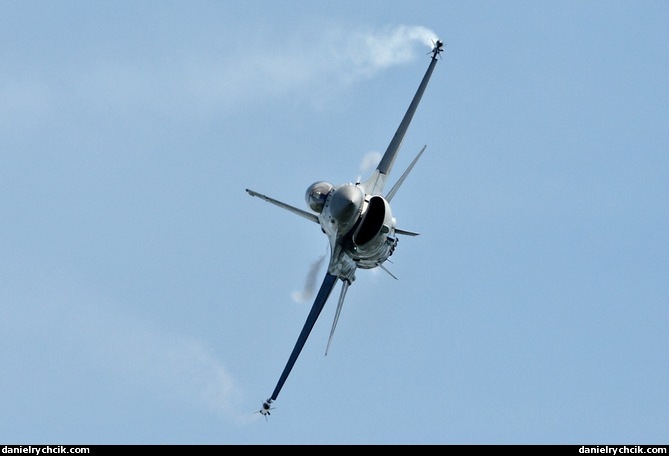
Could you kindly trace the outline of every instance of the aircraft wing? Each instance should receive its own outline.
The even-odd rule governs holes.
[[[270,403],[276,399],[293,367],[310,333],[338,279],[337,276],[326,273],[325,277],[319,290],[306,321],[286,365],[274,390],[271,397],[266,403]]]
[[[370,178],[364,184],[366,192],[372,195],[381,195],[388,176],[390,173],[396,157],[409,126],[431,76],[437,61],[437,56],[441,49],[439,42],[433,54],[430,64],[413,98],[411,103],[376,169]]]

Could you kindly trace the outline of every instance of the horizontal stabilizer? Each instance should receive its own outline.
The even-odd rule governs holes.
[[[246,191],[249,195],[260,198],[268,202],[290,211],[316,223],[319,223],[317,215],[295,207],[264,195],[249,189],[246,189]]]
[[[395,233],[400,235],[411,236],[416,236],[420,234],[415,232],[399,229],[395,229]]]

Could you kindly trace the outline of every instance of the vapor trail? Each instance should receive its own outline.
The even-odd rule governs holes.
[[[326,254],[324,254],[311,264],[306,279],[305,285],[303,291],[297,291],[292,293],[293,300],[298,303],[303,303],[308,301],[313,296],[316,289],[318,275],[318,272],[326,257]]]

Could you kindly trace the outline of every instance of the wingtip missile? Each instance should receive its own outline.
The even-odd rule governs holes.
[[[432,52],[432,59],[436,59],[438,55],[443,51],[444,42],[438,39],[437,40],[434,45]]]
[[[258,411],[265,417],[271,414],[270,412],[273,408],[272,406],[271,408],[272,399],[268,399],[263,402],[261,410]]]

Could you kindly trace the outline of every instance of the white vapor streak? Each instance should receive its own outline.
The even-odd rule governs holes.
[[[140,60],[135,57],[103,57],[77,65],[65,64],[47,74],[39,71],[30,74],[12,73],[0,79],[0,119],[13,117],[16,112],[37,110],[47,121],[54,113],[79,106],[96,106],[100,108],[135,112],[139,110],[155,113],[207,112],[211,108],[229,110],[242,107],[250,101],[277,98],[298,92],[317,101],[326,94],[362,79],[368,79],[390,66],[403,64],[423,54],[416,46],[431,45],[436,35],[424,26],[401,26],[369,30],[320,29],[316,32],[296,31],[291,36],[260,40],[267,45],[260,53],[247,49],[247,41],[230,40],[234,45],[224,55],[214,49],[204,51],[196,46],[184,47],[167,61],[149,48],[145,53],[156,57]],[[30,85],[16,83],[30,77]]]
[[[203,56],[190,62],[187,86],[199,99],[212,101],[228,102],[240,99],[274,97],[295,91],[322,95],[323,86],[329,90],[372,77],[379,72],[392,66],[407,63],[423,53],[416,51],[416,45],[426,45],[431,48],[437,35],[426,27],[401,25],[393,28],[388,27],[377,30],[319,30],[316,36],[298,36],[287,44],[275,39],[262,41],[268,43],[262,55],[244,54],[236,57],[234,61],[216,60],[215,56]]]
[[[304,289],[301,291],[297,291],[292,293],[292,298],[295,302],[300,303],[304,303],[311,299],[314,295],[317,283],[317,274],[327,255],[323,254],[319,259],[312,263],[310,267],[308,272]]]
[[[359,167],[360,172],[363,173],[367,172],[373,169],[377,166],[380,161],[382,157],[381,153],[377,151],[371,151],[365,154]]]
[[[359,71],[364,74],[372,74],[379,70],[395,65],[409,62],[415,55],[414,48],[416,43],[424,44],[431,48],[436,37],[433,31],[421,26],[399,26],[394,28],[354,35],[354,43],[359,51],[356,61]]]

